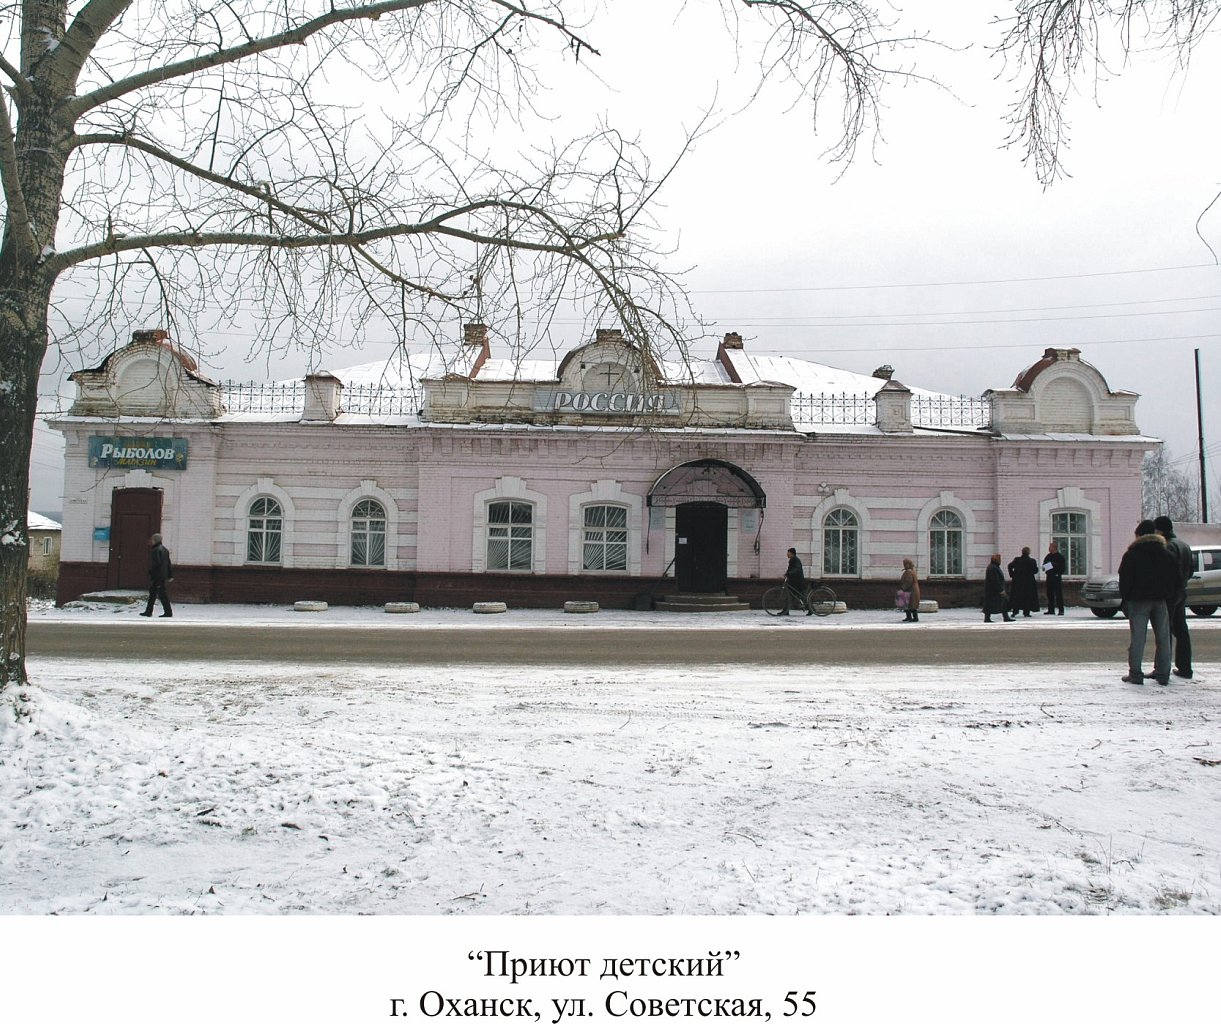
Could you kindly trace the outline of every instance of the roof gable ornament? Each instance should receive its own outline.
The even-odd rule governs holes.
[[[108,355],[98,367],[74,372],[69,377],[77,386],[77,396],[68,414],[76,416],[183,418],[214,418],[223,414],[218,385],[201,374],[194,359],[171,341],[168,332],[159,329],[135,331],[130,344]]]
[[[1004,434],[1073,434],[1111,436],[1137,436],[1140,432],[1135,421],[1135,405],[1139,396],[1132,392],[1111,390],[1101,372],[1080,358],[1080,349],[1048,347],[1040,359],[1019,374],[1012,388],[986,392],[993,402],[993,429]]]

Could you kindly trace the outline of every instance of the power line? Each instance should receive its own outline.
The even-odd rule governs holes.
[[[1221,269],[1218,264],[1197,264],[1172,267],[1150,268],[1122,271],[1114,271],[1013,278],[858,285],[837,285],[733,289],[691,289],[688,294],[745,294],[801,292],[851,291],[881,289],[953,287],[1088,279],[1200,269]]]
[[[959,320],[925,323],[905,321],[891,321],[881,320],[858,323],[822,323],[816,322],[794,323],[735,323],[737,327],[780,329],[807,329],[814,330],[827,327],[839,329],[848,328],[909,327],[948,327],[993,325],[1019,323],[1042,323],[1137,317],[1181,315],[1219,311],[1221,307],[1214,306],[1195,310],[1174,310],[1096,314],[1076,316],[1035,317],[977,320]],[[916,314],[926,316],[949,316],[957,314]],[[817,317],[813,320],[830,320],[834,317]]]
[[[890,315],[906,317],[921,317],[987,315],[1005,313],[1038,312],[1052,312],[1077,309],[1099,309],[1172,302],[1191,302],[1221,299],[1220,294],[1159,299],[1155,298],[1112,302],[1083,303],[1066,305],[1045,306],[1012,307],[1001,309],[984,309],[934,312],[930,313],[914,312],[895,313]],[[812,314],[808,316],[756,316],[741,314],[755,320],[774,322],[799,320],[813,318],[821,320],[843,320],[866,319],[876,314]],[[1205,310],[1171,310],[1166,312],[1200,312]],[[1149,311],[1141,315],[1163,315],[1157,311]]]
[[[913,346],[902,347],[887,345],[885,351],[890,352],[967,351],[1009,349],[1026,349],[1041,343],[1029,341],[992,344],[974,344],[969,342],[953,345],[931,345],[918,343]],[[1141,344],[1163,342],[1201,340],[1221,338],[1221,332],[1195,335],[1150,337],[1127,339],[1091,340],[1081,343],[1091,348],[1114,345]],[[827,348],[820,345],[817,350],[819,355],[830,353],[843,354],[865,353],[877,349],[856,347]]]

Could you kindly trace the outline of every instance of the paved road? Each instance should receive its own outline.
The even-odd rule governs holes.
[[[1065,622],[1043,625],[998,623],[992,628],[842,628],[812,620],[795,628],[759,629],[610,628],[506,629],[401,627],[393,628],[293,627],[158,623],[154,635],[144,628],[107,623],[30,622],[27,629],[28,653],[33,657],[182,661],[241,661],[328,664],[414,664],[659,666],[664,664],[707,666],[738,663],[765,665],[869,665],[1123,663],[1128,636],[1123,622],[1076,626]],[[1195,661],[1221,661],[1221,630],[1200,630],[1193,634]]]

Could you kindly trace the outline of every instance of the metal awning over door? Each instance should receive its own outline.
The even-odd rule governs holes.
[[[647,500],[649,507],[672,507],[693,502],[714,502],[737,508],[765,508],[766,494],[755,479],[747,472],[725,460],[709,458],[691,461],[669,469],[656,480],[650,489]]]

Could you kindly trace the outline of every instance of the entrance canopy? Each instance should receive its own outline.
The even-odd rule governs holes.
[[[673,507],[692,502],[709,501],[740,508],[765,508],[767,496],[756,480],[744,470],[724,460],[710,458],[688,462],[672,468],[661,475],[651,487],[647,501],[649,507]]]

